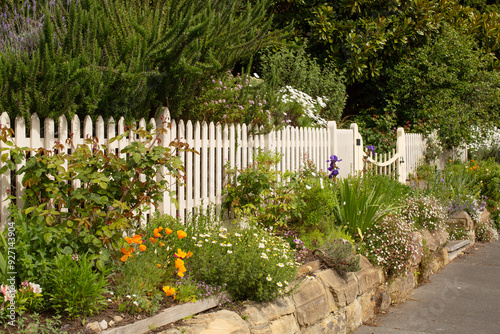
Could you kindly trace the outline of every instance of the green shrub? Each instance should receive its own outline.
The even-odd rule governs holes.
[[[464,198],[467,196],[473,196],[474,198],[478,198],[480,194],[480,185],[475,176],[476,172],[473,167],[460,161],[454,161],[447,164],[443,170],[430,174],[424,190],[424,194],[433,196],[442,201],[444,205],[448,205],[452,199]]]
[[[51,270],[48,274],[48,284],[46,289],[49,303],[51,308],[58,314],[68,315],[71,319],[80,316],[91,316],[96,314],[101,309],[106,307],[107,303],[104,294],[108,292],[107,288],[108,284],[106,272],[95,271],[89,256],[86,254],[76,255],[78,254],[70,255],[58,254],[54,260],[54,264]]]
[[[166,129],[159,127],[154,135],[142,129],[127,132],[110,140],[109,144],[129,135],[136,136],[143,140],[133,142],[120,151],[127,156],[123,159],[103,145],[99,145],[97,138],[85,140],[85,144],[73,149],[72,154],[67,154],[65,147],[58,143],[53,150],[38,149],[31,157],[27,157],[32,150],[16,147],[9,141],[8,132],[4,127],[1,138],[9,147],[3,149],[2,159],[5,163],[0,172],[4,173],[8,169],[15,170],[17,164],[25,164],[16,173],[23,176],[23,183],[26,187],[23,199],[25,203],[21,212],[15,207],[11,212],[22,243],[19,247],[26,257],[24,261],[19,261],[15,264],[26,265],[20,272],[29,275],[25,279],[33,279],[34,271],[43,270],[46,266],[43,259],[51,259],[55,252],[70,254],[77,252],[89,252],[92,261],[96,260],[97,267],[101,269],[109,258],[109,250],[117,249],[123,231],[131,227],[136,228],[141,225],[142,212],[163,199],[164,192],[171,192],[165,179],[157,181],[159,175],[181,178],[183,172],[182,163],[176,152],[185,150],[186,146],[179,142],[173,142],[168,146],[156,146],[156,141]],[[41,258],[32,255],[37,253]],[[8,152],[12,159],[8,160]]]
[[[317,168],[314,163],[305,156],[303,160],[303,166],[299,173],[293,176],[292,182],[288,183],[297,198],[298,205],[291,212],[291,217],[288,226],[295,228],[305,232],[311,229],[318,229],[327,233],[332,221],[334,218],[333,212],[337,203],[336,190],[333,184],[324,172],[316,172]]]
[[[253,164],[247,168],[238,171],[226,169],[229,180],[225,185],[223,193],[225,195],[224,203],[228,209],[233,209],[237,218],[242,219],[247,219],[250,224],[259,224],[265,226],[285,226],[290,219],[293,213],[301,203],[297,195],[293,193],[293,188],[288,185],[285,180],[293,174],[288,172],[280,172],[275,169],[276,165],[281,159],[281,155],[273,152],[260,152],[253,157]]]
[[[23,41],[0,46],[0,106],[12,117],[37,113],[40,117],[79,116],[126,118],[153,117],[159,108],[168,105],[173,117],[188,116],[194,98],[212,75],[232,69],[237,62],[246,61],[261,48],[271,45],[284,34],[280,30],[270,33],[272,20],[266,10],[272,5],[270,0],[260,0],[249,3],[240,1],[234,2],[206,1],[200,2],[163,0],[153,1],[131,0],[117,0],[103,1],[82,0],[78,1],[38,1],[36,9],[19,11],[20,15],[0,15],[0,25],[11,28],[1,39],[7,41]]]
[[[326,106],[318,116],[330,120],[340,121],[343,109],[345,105],[346,97],[345,79],[342,73],[339,73],[333,63],[328,63],[324,66],[320,66],[316,59],[310,57],[303,49],[294,50],[282,48],[278,50],[270,49],[263,53],[260,60],[260,64],[262,76],[266,84],[274,88],[276,91],[286,86],[290,86],[309,95],[313,98],[320,97],[325,97]]]
[[[449,234],[448,240],[464,240],[468,239],[469,235],[468,231],[462,226],[448,225],[447,227],[447,231]]]
[[[195,102],[189,113],[189,119],[193,121],[204,121],[224,124],[239,123],[244,123],[252,126],[253,130],[262,126],[265,133],[272,129],[273,125],[280,125],[284,115],[278,114],[274,104],[270,103],[263,88],[262,82],[254,78],[247,76],[234,76],[229,72],[227,72],[218,77],[212,77],[210,81],[203,87],[201,92],[194,100]]]
[[[497,206],[500,205],[500,164],[490,157],[489,159],[481,161],[476,165],[474,165],[479,167],[475,170],[476,179],[480,185],[480,191],[481,195],[486,199],[488,209],[493,212]]]

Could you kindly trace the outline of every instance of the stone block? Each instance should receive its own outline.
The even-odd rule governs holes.
[[[252,302],[253,306],[247,306],[241,313],[242,316],[245,317],[248,324],[252,332],[259,330],[270,330],[269,325],[270,327],[270,320],[268,316],[259,308],[257,303],[253,303]]]
[[[376,295],[376,302],[377,306],[376,313],[380,312],[381,311],[385,311],[390,307],[391,303],[391,299],[389,294],[385,286],[378,289],[377,288]]]
[[[488,222],[490,218],[490,214],[491,215],[489,211],[485,209],[482,213],[481,211],[480,217],[480,221],[484,223],[484,222]]]
[[[332,269],[322,271],[318,272],[317,271],[316,275],[327,287],[336,304],[337,307],[342,307],[346,306],[352,302],[356,297],[358,293],[358,284],[357,279],[355,275],[351,273],[346,280],[341,277]]]
[[[350,305],[346,306],[345,310],[346,312],[346,332],[351,332],[358,328],[362,323],[362,309],[360,301],[356,298]]]
[[[346,319],[345,312],[337,312],[330,315],[326,318],[318,323],[310,327],[303,329],[302,334],[332,334],[346,334]]]
[[[270,321],[274,320],[281,317],[285,315],[293,314],[295,311],[295,305],[291,297],[285,297],[279,298],[271,302],[258,303],[254,302],[249,302],[245,303],[245,307],[255,307],[265,315],[268,319]]]
[[[464,227],[467,231],[472,230],[474,230],[475,227],[474,222],[468,213],[464,211],[455,214],[451,216],[449,221],[448,222],[449,225],[453,225],[461,227]]]
[[[421,232],[427,246],[431,252],[432,252],[436,251],[439,247],[440,246],[440,242],[439,237],[436,236],[426,229],[423,229]]]
[[[362,294],[380,285],[383,281],[380,274],[380,269],[375,267],[370,264],[369,266],[365,266],[363,269],[353,274],[357,277],[359,288],[358,295]]]
[[[321,264],[319,260],[315,260],[307,263],[301,266],[298,271],[298,276],[301,276],[310,273],[314,272],[320,269]]]
[[[234,312],[225,310],[222,310],[217,312],[204,314],[199,315],[191,319],[185,320],[183,327],[183,333],[190,334],[250,334],[251,332],[248,323],[243,320],[240,316]]]
[[[271,334],[281,334],[286,333],[293,334],[300,333],[300,328],[296,320],[293,315],[288,315],[271,322],[270,326],[270,330]]]
[[[308,326],[313,324],[327,315],[330,311],[327,296],[323,285],[317,278],[311,278],[303,281],[300,285],[297,292],[292,297],[294,301],[296,309],[296,318],[300,326]]]
[[[375,290],[371,290],[364,293],[360,296],[358,298],[360,302],[361,306],[361,314],[362,312],[361,318],[363,322],[367,321],[375,315],[377,310],[377,300],[375,292]]]
[[[391,300],[393,304],[398,304],[404,302],[408,296],[413,290],[417,286],[417,281],[415,276],[413,272],[409,272],[406,276],[402,277],[398,277],[394,279],[389,283],[388,287],[388,291]]]
[[[439,249],[434,253],[434,257],[430,265],[431,274],[438,272],[440,270],[446,266],[449,262],[448,250],[444,247]]]

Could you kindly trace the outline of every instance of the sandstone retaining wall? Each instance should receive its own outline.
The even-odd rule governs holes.
[[[416,270],[405,276],[386,283],[382,269],[373,266],[364,256],[360,258],[361,271],[349,274],[346,280],[331,269],[315,271],[313,276],[302,281],[294,294],[268,303],[247,302],[245,308],[240,315],[226,310],[217,312],[199,315],[192,319],[185,320],[179,328],[173,328],[160,333],[164,334],[285,334],[347,333],[351,332],[370,319],[380,311],[384,311],[393,303],[398,303],[404,300],[417,285]],[[430,271],[435,272],[448,263],[446,250],[443,246],[446,242],[448,236],[438,233],[431,233],[425,232],[424,236],[433,255],[429,263]]]

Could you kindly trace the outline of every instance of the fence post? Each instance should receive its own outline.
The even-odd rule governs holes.
[[[328,157],[331,155],[337,155],[337,145],[338,141],[337,130],[337,125],[335,121],[329,121],[328,124]]]
[[[399,156],[399,160],[397,165],[398,167],[398,178],[399,182],[405,184],[407,175],[406,170],[406,166],[404,158],[405,156],[405,147],[406,149],[405,140],[405,133],[403,128],[399,127],[397,130],[397,145],[396,149]]]
[[[350,127],[353,131],[353,173],[356,173],[363,170],[363,140],[358,130],[358,126],[356,123],[352,123]]]
[[[5,171],[7,172],[0,174],[0,231],[3,231],[5,229],[7,221],[9,214],[10,194],[11,186],[11,175],[10,170]],[[7,113],[3,112],[0,117],[0,124],[5,127],[11,127],[10,119]],[[8,146],[2,141],[0,141],[0,148],[8,148]],[[0,167],[3,167],[3,162]]]

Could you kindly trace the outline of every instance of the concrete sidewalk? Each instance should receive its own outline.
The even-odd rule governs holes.
[[[479,334],[500,333],[500,241],[490,243],[476,244],[467,250],[467,254],[460,255],[438,273],[431,276],[429,282],[414,290],[408,301],[400,305],[392,306],[386,314],[380,315],[370,324],[374,326],[363,325],[353,333],[358,334],[413,334],[422,333]]]

